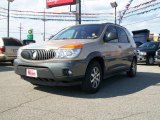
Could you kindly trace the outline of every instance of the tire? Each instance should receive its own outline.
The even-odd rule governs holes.
[[[83,79],[82,84],[81,86],[83,91],[89,93],[95,93],[99,90],[101,82],[102,82],[102,69],[99,63],[95,61],[94,61],[92,62],[88,65],[88,66],[86,71],[84,81]]]
[[[146,62],[147,65],[153,65],[154,63],[154,57],[152,56],[148,56]]]
[[[130,77],[135,77],[137,72],[137,62],[135,58],[134,58],[130,67],[130,69],[127,73],[127,76]]]
[[[10,60],[12,67],[14,64],[14,60],[13,60],[11,62]]]

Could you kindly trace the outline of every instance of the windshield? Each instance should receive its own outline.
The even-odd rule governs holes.
[[[74,27],[67,28],[61,31],[52,38],[52,40],[67,39],[95,39],[99,37],[102,29],[102,25],[96,24],[98,25],[87,25],[73,26]]]
[[[155,44],[151,42],[146,42],[148,43],[145,43],[138,47],[152,48],[156,47],[156,45]]]

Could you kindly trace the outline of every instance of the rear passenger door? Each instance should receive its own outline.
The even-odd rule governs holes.
[[[20,46],[22,46],[22,44],[17,40],[13,38],[5,38],[3,39],[5,48],[5,54],[9,57],[16,57],[17,56],[17,52]]]
[[[117,27],[118,37],[118,42],[119,40],[118,45],[120,49],[121,47],[122,52],[121,50],[121,55],[120,59],[122,67],[123,68],[129,68],[131,64],[131,59],[132,61],[131,56],[132,58],[131,53],[133,53],[132,50],[133,52],[132,46],[129,40],[128,36],[126,32],[123,28],[117,26],[116,29]]]

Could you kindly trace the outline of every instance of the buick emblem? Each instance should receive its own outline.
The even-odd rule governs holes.
[[[37,56],[37,51],[34,51],[32,55],[32,59],[35,60]]]

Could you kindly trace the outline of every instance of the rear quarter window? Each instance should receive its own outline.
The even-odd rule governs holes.
[[[16,39],[10,38],[3,38],[4,45],[7,46],[22,46],[22,43],[19,43],[21,42]]]

